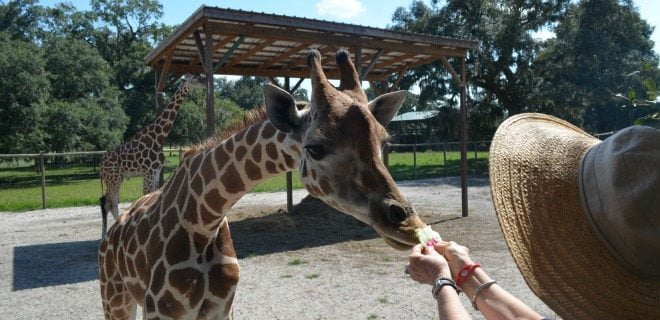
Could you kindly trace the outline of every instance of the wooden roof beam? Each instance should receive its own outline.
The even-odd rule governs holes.
[[[381,49],[376,52],[376,53],[372,58],[370,62],[367,67],[362,70],[360,75],[360,79],[364,79],[371,71],[382,54],[383,52],[383,50]]]
[[[383,41],[383,39],[363,38],[355,36],[345,36],[328,33],[317,33],[275,28],[269,28],[247,25],[231,24],[209,23],[209,27],[215,34],[229,34],[236,35],[245,34],[256,38],[287,41],[294,42],[305,42],[311,44],[319,44],[332,43],[339,47],[358,47],[375,50],[380,49],[391,51],[404,52],[408,52],[420,54],[429,54],[429,52],[438,52],[445,55],[452,56],[464,56],[467,49],[459,48],[443,48],[438,46],[424,45],[415,45],[415,42],[399,42]]]
[[[169,74],[170,68],[172,62],[172,58],[174,50],[171,50],[168,54],[162,69],[160,70],[160,74],[158,78],[156,92],[158,92],[162,91],[165,86],[165,83],[167,78]]]
[[[265,62],[258,68],[263,69],[267,68],[276,63],[286,59],[302,50],[304,47],[309,46],[309,44],[304,42],[301,42],[296,45],[292,47],[291,47],[273,58]]]
[[[258,52],[262,50],[275,42],[274,40],[266,40],[259,44],[257,44],[251,49],[250,49],[244,53],[233,58],[227,64],[227,65],[232,66],[234,66],[238,64],[244,60],[249,58]]]
[[[333,45],[326,45],[321,48],[317,49],[320,53],[322,58],[326,55],[327,55],[333,52],[337,51],[337,47]],[[289,69],[296,67],[296,66],[301,64],[306,66],[307,53],[305,53],[302,58],[300,58],[291,62],[284,68]]]
[[[439,56],[440,60],[445,68],[448,70],[451,75],[453,80],[455,83],[459,88],[463,87],[464,84],[461,78],[448,61],[446,57],[444,56]]]
[[[235,36],[228,36],[230,35],[226,36],[221,40],[213,44],[213,47],[212,52],[216,53],[215,52],[222,48],[227,44],[235,39]],[[198,49],[199,50],[200,45],[197,41],[201,42],[201,38],[199,35],[199,31],[196,30],[194,33],[195,35],[195,42],[197,43]],[[201,58],[197,57],[191,61],[190,64],[195,64],[199,63]],[[204,64],[205,63],[202,59],[202,63]]]
[[[240,45],[244,40],[246,36],[242,35],[233,43],[232,47],[225,52],[221,58],[214,66],[214,73],[224,64],[233,53]]]
[[[236,75],[247,75],[269,77],[286,77],[286,76],[298,78],[305,77],[309,77],[309,70],[305,69],[296,70],[276,69],[265,69],[245,67],[234,67],[225,65],[217,70],[215,74]],[[178,74],[193,73],[206,73],[201,65],[190,65],[187,63],[177,63],[173,62],[170,67],[170,73]],[[387,75],[386,73],[369,73],[367,80],[382,80],[386,79]],[[327,77],[331,79],[339,79],[339,75],[338,70],[334,69],[325,71]],[[162,68],[164,62],[160,62],[154,65],[155,68]]]
[[[193,35],[197,49],[198,56],[195,58],[191,60],[190,64],[196,64],[196,61],[201,61],[203,68],[206,69],[205,53],[204,45],[201,39],[200,33],[198,29],[193,32]]]

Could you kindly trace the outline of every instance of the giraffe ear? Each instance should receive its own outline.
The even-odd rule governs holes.
[[[368,107],[374,116],[381,125],[386,126],[390,122],[397,112],[401,106],[406,97],[407,91],[403,90],[384,94],[369,102]]]
[[[302,123],[302,115],[297,109],[295,100],[293,96],[284,90],[272,84],[267,84],[264,90],[264,97],[268,118],[278,130],[288,133],[295,131],[301,127]]]

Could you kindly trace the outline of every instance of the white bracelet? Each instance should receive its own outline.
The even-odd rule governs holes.
[[[480,285],[476,290],[471,302],[472,302],[472,305],[476,311],[478,308],[476,304],[476,300],[481,291],[498,282],[495,280],[490,280]]]

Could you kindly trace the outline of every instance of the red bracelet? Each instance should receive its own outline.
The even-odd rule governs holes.
[[[471,264],[470,264],[463,267],[458,273],[455,280],[457,286],[461,287],[462,285],[467,279],[469,277],[473,274],[476,268],[481,266],[479,262]]]

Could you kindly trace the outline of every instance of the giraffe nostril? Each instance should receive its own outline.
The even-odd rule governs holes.
[[[391,223],[398,224],[400,223],[408,218],[408,212],[402,206],[395,204],[393,204],[389,206],[388,217]]]

